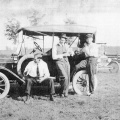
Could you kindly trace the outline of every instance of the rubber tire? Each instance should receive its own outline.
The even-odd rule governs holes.
[[[87,73],[86,70],[82,70],[77,72],[76,74],[73,76],[72,85],[73,85],[73,88],[74,90],[77,94],[82,95],[85,93],[83,92],[77,87],[76,83],[77,83],[77,80],[79,78],[79,76],[81,76],[82,74],[86,74],[87,75]],[[95,81],[94,81],[95,83],[94,83],[94,92],[96,90],[98,82],[96,75],[94,76],[95,77]],[[88,79],[87,79],[87,87],[85,92],[87,92],[89,86],[88,86]],[[88,77],[87,77],[88,78]]]
[[[26,54],[28,55],[24,55],[19,61],[17,65],[17,70],[18,76],[19,74],[22,78],[23,76],[23,75],[21,71],[21,67],[23,62],[28,59],[30,58],[34,58],[34,55],[32,54]]]
[[[118,62],[114,61],[113,61],[109,63],[108,66],[112,66],[113,68],[114,69],[110,69],[108,70],[112,73],[117,73],[119,70],[119,66]]]
[[[0,99],[4,98],[8,93],[10,89],[10,83],[7,77],[6,78],[6,74],[5,76],[4,74],[0,72],[0,78],[2,78],[4,80],[5,84],[5,89],[3,93],[1,94],[0,95]]]

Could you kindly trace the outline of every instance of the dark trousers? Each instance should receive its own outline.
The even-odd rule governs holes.
[[[89,90],[91,94],[94,90],[94,74],[95,76],[97,69],[96,71],[97,67],[97,59],[92,57],[90,58],[88,58],[87,67],[86,65],[87,69],[87,70],[89,78]]]
[[[70,80],[70,65],[68,61],[57,61],[56,64],[57,69],[60,83],[61,87],[60,92],[60,94],[63,94],[68,95],[69,86]]]
[[[34,83],[36,84],[37,83],[36,79],[28,76],[26,78],[26,86],[25,93],[29,95],[31,94],[31,88]],[[43,81],[41,82],[45,84],[43,85],[48,85],[49,88],[49,92],[51,95],[55,93],[54,84],[54,80],[50,78],[48,78]]]
[[[96,71],[97,65],[97,58],[93,57],[91,57],[87,58],[87,59],[82,61],[75,66],[75,69],[73,73],[76,71],[77,71],[82,68],[85,68],[87,70],[89,78],[89,91],[92,92],[94,91],[94,74],[96,74],[97,69]]]

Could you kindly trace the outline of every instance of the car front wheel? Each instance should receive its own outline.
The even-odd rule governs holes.
[[[111,62],[107,65],[113,68],[109,69],[110,72],[113,73],[117,73],[119,70],[119,66],[118,62],[114,61]]]
[[[73,88],[76,93],[80,95],[83,95],[87,93],[89,89],[89,80],[88,75],[86,71],[87,70],[80,70],[82,71],[78,71],[73,77],[73,81],[72,82]],[[94,76],[94,92],[96,90],[97,86],[97,78],[95,74]]]
[[[4,74],[0,72],[0,99],[4,98],[8,93],[10,89],[10,83],[8,79]]]

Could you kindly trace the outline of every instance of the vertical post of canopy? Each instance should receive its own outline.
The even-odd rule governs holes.
[[[54,32],[52,35],[53,39],[52,44],[52,49],[54,45]]]
[[[96,40],[96,31],[93,35],[93,41],[95,44]]]
[[[44,43],[44,34],[43,37],[43,54],[44,52],[44,46],[45,48]]]
[[[20,53],[23,41],[23,30],[21,30],[18,35],[18,43],[17,50],[15,54],[19,55]]]

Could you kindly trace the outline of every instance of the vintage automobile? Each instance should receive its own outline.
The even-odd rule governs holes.
[[[69,43],[69,47],[72,47],[74,43],[77,46],[74,46],[74,51],[78,49],[78,42],[81,43],[79,47],[82,47],[85,41],[85,35],[88,33],[92,33],[94,37],[94,41],[95,43],[96,33],[96,28],[92,27],[76,25],[40,25],[42,26],[32,27],[26,27],[19,29],[17,33],[18,35],[18,46],[16,51],[15,52],[15,53],[4,59],[5,58],[0,58],[0,99],[5,97],[8,93],[10,89],[10,85],[12,82],[16,82],[20,84],[21,85],[25,83],[26,82],[22,79],[23,77],[23,72],[27,64],[32,60],[34,56],[34,52],[38,50],[43,52],[44,53],[43,58],[43,60],[47,62],[50,73],[51,76],[56,78],[55,81],[55,82],[59,83],[59,80],[57,76],[57,72],[55,64],[55,62],[52,58],[52,53],[51,51],[56,41],[56,40],[61,33],[65,33],[70,39],[66,40],[68,41],[65,41]],[[77,94],[84,94],[88,89],[88,78],[87,71],[83,69],[78,71],[77,71],[71,76],[71,80],[73,87],[73,88]],[[75,65],[83,59],[84,59],[84,55],[81,56],[76,54],[73,56],[71,56],[70,55],[69,60],[71,67],[71,73],[73,70]],[[26,41],[30,41],[31,40],[35,47],[30,51],[27,51],[28,48],[24,47],[23,48],[25,41]],[[51,48],[49,50],[45,51],[45,45],[48,45],[48,47],[51,43]],[[97,79],[95,75],[95,87],[97,84]],[[44,41],[47,39],[47,42]],[[29,42],[27,44],[28,47],[29,43]],[[51,42],[48,41],[51,40]],[[41,41],[40,42],[40,43],[37,42]]]
[[[104,70],[108,70],[112,73],[117,73],[119,70],[119,65],[118,60],[119,62],[119,56],[115,55],[112,55],[108,54],[110,55],[106,54],[105,50],[106,44],[107,43],[97,43],[99,47],[100,49],[100,47],[104,49],[100,51],[103,51],[103,54],[99,56],[98,60],[97,69],[99,71]]]

